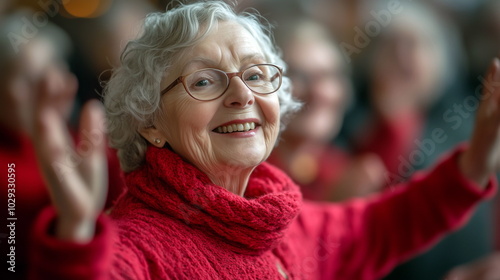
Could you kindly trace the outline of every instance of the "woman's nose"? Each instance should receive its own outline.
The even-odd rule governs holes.
[[[228,107],[242,108],[246,108],[248,106],[252,105],[255,101],[255,97],[253,93],[243,81],[240,77],[233,77],[230,81],[230,83],[226,93],[225,94],[224,105]]]

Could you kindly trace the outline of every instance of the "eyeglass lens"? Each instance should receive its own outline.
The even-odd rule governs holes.
[[[216,98],[224,93],[228,86],[230,81],[225,72],[217,69],[204,69],[193,73],[186,77],[185,82],[186,90],[194,97],[201,100],[207,100]],[[257,93],[264,94],[268,94],[276,91],[279,87],[281,83],[281,75],[279,70],[276,66],[270,65],[255,65],[245,70],[242,74],[242,79],[249,89]]]

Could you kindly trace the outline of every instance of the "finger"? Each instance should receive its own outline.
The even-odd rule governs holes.
[[[44,110],[51,110],[55,108],[54,102],[51,102],[55,94],[55,89],[57,86],[55,81],[53,78],[51,71],[47,71],[44,76],[38,84],[37,87],[37,91],[35,97],[35,118],[39,118],[40,115],[44,114]]]
[[[65,124],[58,113],[56,108],[51,101],[54,94],[54,88],[53,79],[47,74],[38,85],[38,91],[36,97],[34,120],[34,130],[33,141],[41,167],[48,171],[54,162],[65,162],[73,148],[73,142],[68,132]],[[50,176],[50,183],[57,185],[58,180],[54,180],[52,176]],[[47,174],[54,175],[56,174]]]
[[[477,112],[473,135],[471,141],[467,161],[475,164],[469,168],[471,172],[466,171],[471,178],[481,178],[478,182],[485,183],[489,174],[499,169],[497,165],[498,160],[496,156],[500,151],[500,145],[497,144],[500,140],[500,59],[494,58],[486,74],[486,79],[482,79],[483,88],[480,105]]]
[[[102,104],[96,100],[88,101],[83,108],[80,120],[80,141],[77,150],[79,155],[82,159],[80,170],[89,187],[97,206],[102,206],[104,202],[107,191],[107,172],[106,149],[107,147],[105,133],[105,119],[104,110]]]
[[[489,67],[488,71],[486,73],[486,78],[484,82],[483,95],[482,94],[483,103],[488,103],[488,99],[500,95],[500,61],[498,58],[494,58],[492,62]]]
[[[484,122],[483,127],[486,128],[485,131],[489,131],[489,134],[484,134],[476,138],[483,138],[482,142],[487,146],[491,145],[497,148],[488,152],[492,155],[498,155],[499,149],[499,145],[494,145],[494,143],[498,141],[499,137],[500,115],[500,61],[498,58],[494,58],[488,70],[484,86],[482,99],[483,100],[478,112],[476,119],[477,122]],[[499,170],[499,166],[494,163],[499,160],[494,156],[490,156],[487,164],[494,166],[494,170]]]
[[[496,80],[496,81],[500,81],[500,77],[497,76],[499,75],[495,75],[500,67],[500,60],[498,57],[494,57],[496,58],[493,58],[492,62],[490,65],[488,72],[489,73],[488,78],[493,81]]]
[[[59,93],[58,91],[57,96],[57,106],[60,113],[65,119],[69,119],[73,108],[74,103],[77,90],[78,83],[76,78],[73,74],[69,72],[65,73],[60,69],[56,71],[58,71],[58,81],[60,85]]]
[[[53,202],[60,214],[68,209],[74,209],[70,206],[79,198],[87,196],[82,192],[83,186],[81,178],[76,170],[75,166],[79,164],[79,160],[72,148],[73,144],[65,125],[59,114],[54,110],[45,110],[39,116],[35,135],[34,144],[38,162]],[[68,213],[70,216],[74,213]]]
[[[54,90],[53,79],[47,74],[38,86],[37,101],[35,108],[34,132],[33,141],[38,162],[53,202],[60,214],[68,209],[73,209],[70,206],[80,197],[87,195],[81,191],[84,190],[81,178],[76,169],[81,160],[74,151],[73,141],[67,129],[65,122],[51,101],[54,95]]]

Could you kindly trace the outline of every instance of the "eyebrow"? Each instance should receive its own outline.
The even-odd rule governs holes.
[[[183,71],[184,72],[186,68],[192,64],[199,63],[201,63],[210,67],[214,67],[217,63],[211,59],[204,57],[196,57],[191,60],[184,66]],[[252,53],[254,54],[249,54],[240,59],[240,62],[244,63],[245,62],[253,60],[260,60],[265,63],[265,59],[263,55],[259,53]]]
[[[253,53],[255,54],[250,54],[243,57],[240,61],[243,62],[250,60],[260,60],[265,61],[265,59],[263,55],[259,53]]]

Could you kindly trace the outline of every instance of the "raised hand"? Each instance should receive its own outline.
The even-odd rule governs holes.
[[[95,222],[104,205],[107,189],[107,167],[105,150],[106,146],[104,114],[102,107],[98,101],[92,101],[85,105],[81,114],[79,144],[75,147],[62,116],[54,102],[58,97],[59,92],[49,71],[40,85],[35,110],[34,144],[39,164],[54,205],[58,214],[58,219],[56,225],[56,236],[61,239],[78,242],[87,242],[93,238],[95,226]]]
[[[489,176],[493,173],[500,171],[500,60],[495,57],[486,75],[486,83],[483,90],[482,99],[477,112],[474,130],[470,143],[470,147],[464,153],[460,159],[459,165],[464,175],[476,182],[481,186],[485,186]]]

